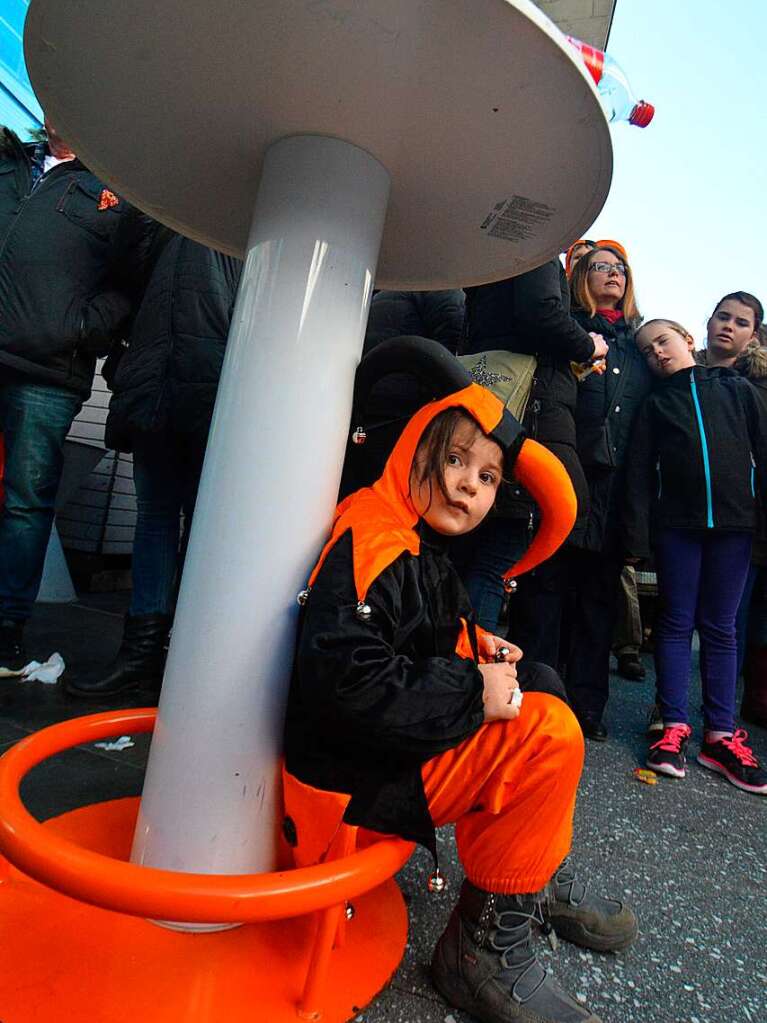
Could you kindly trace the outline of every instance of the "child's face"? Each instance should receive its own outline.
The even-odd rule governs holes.
[[[719,358],[737,358],[755,335],[756,327],[754,312],[750,307],[734,299],[728,299],[719,305],[709,320],[707,327],[707,347]]]
[[[450,536],[462,535],[476,528],[492,507],[502,478],[503,458],[499,445],[467,424],[460,424],[456,430],[451,442],[444,472],[445,487],[448,495],[446,500],[436,481],[427,479],[419,483],[416,470],[411,474],[411,495],[417,513],[435,532]]]
[[[696,365],[693,353],[694,342],[692,337],[682,335],[668,324],[658,322],[640,330],[636,339],[637,346],[647,361],[650,371],[656,376],[667,377],[682,369]]]

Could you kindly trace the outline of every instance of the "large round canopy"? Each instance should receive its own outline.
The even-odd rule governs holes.
[[[265,149],[284,136],[307,133],[339,137],[371,153],[391,172],[392,190],[377,277],[377,287],[421,289],[454,287],[499,279],[533,268],[560,251],[593,222],[607,197],[613,165],[609,132],[593,86],[558,30],[527,0],[93,0],[31,0],[25,31],[25,53],[33,85],[51,123],[91,168],[135,204],[176,230],[230,254],[243,256]]]

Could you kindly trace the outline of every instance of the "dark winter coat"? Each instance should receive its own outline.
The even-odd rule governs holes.
[[[461,289],[428,292],[424,291],[379,291],[372,299],[365,337],[364,354],[381,341],[398,336],[419,336],[434,340],[444,345],[454,354],[458,354],[463,335],[465,298]]]
[[[565,465],[577,495],[579,512],[572,536],[579,536],[588,511],[588,489],[576,451],[575,408],[577,396],[577,383],[570,366],[571,362],[588,362],[594,355],[594,340],[570,315],[570,295],[565,272],[557,258],[538,268],[511,279],[467,289],[467,349],[470,354],[494,349],[537,355],[537,367],[523,423],[528,435],[550,449]],[[507,496],[499,504],[500,512],[507,517],[529,517],[535,502],[516,484],[510,501]]]
[[[0,365],[37,381],[53,384],[87,397],[90,392],[97,355],[105,355],[113,341],[126,331],[134,302],[141,286],[146,258],[155,224],[110,191],[102,202],[106,186],[77,159],[59,164],[42,177],[32,191],[31,161],[33,145],[23,145],[14,133],[0,128]]]
[[[756,469],[763,489],[767,435],[764,411],[753,388],[732,369],[695,366],[658,381],[652,394],[645,400],[635,420],[626,477],[624,519],[626,552],[635,557],[649,557],[652,531],[662,528],[753,532],[756,520]]]
[[[165,229],[157,249],[152,272],[131,332],[129,348],[121,355],[111,383],[114,392],[106,425],[106,445],[130,452],[137,441],[165,432],[188,437],[200,446],[205,444],[214,405],[242,263]]]
[[[613,325],[598,315],[590,317],[583,311],[575,309],[573,315],[585,330],[602,334],[609,346],[605,374],[592,373],[579,384],[575,416],[578,453],[588,485],[590,506],[588,518],[581,536],[572,538],[573,545],[582,549],[619,555],[621,546],[620,516],[622,507],[625,463],[632,458],[629,445],[632,423],[651,386],[650,373],[634,342],[634,328],[622,319]]]
[[[753,386],[763,409],[767,415],[767,350],[756,341],[751,341],[735,363],[733,368]],[[752,559],[755,564],[763,567],[767,566],[767,506],[758,494],[759,499],[758,506],[758,523],[752,551]]]

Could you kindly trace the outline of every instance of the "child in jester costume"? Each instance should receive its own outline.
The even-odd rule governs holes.
[[[423,843],[436,856],[435,827],[454,821],[458,852],[466,877],[456,907],[434,953],[431,974],[436,987],[450,1003],[489,1023],[598,1023],[598,1018],[564,992],[538,961],[533,948],[533,926],[603,952],[625,948],[636,936],[636,918],[625,904],[589,892],[569,862],[574,804],[583,762],[583,737],[557,674],[547,666],[526,662],[518,647],[475,626],[469,600],[445,550],[450,538],[475,528],[491,508],[500,485],[513,474],[530,489],[543,509],[543,525],[516,573],[544,559],[564,539],[574,519],[573,496],[567,475],[554,457],[530,440],[496,396],[477,384],[443,347],[415,339],[396,339],[376,347],[359,367],[354,422],[360,422],[366,395],[383,374],[406,370],[429,382],[435,397],[407,422],[378,481],[353,493],[338,506],[331,535],[300,599],[303,603],[286,730],[286,770],[305,785],[345,795],[345,822]],[[299,824],[296,839],[299,855],[305,837]]]

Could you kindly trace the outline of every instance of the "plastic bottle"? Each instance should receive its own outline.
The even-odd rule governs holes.
[[[626,121],[630,124],[644,128],[651,122],[655,112],[654,106],[643,100],[636,100],[623,69],[611,56],[600,50],[571,36],[566,36],[568,42],[578,51],[585,66],[597,86],[597,91],[608,121]]]

